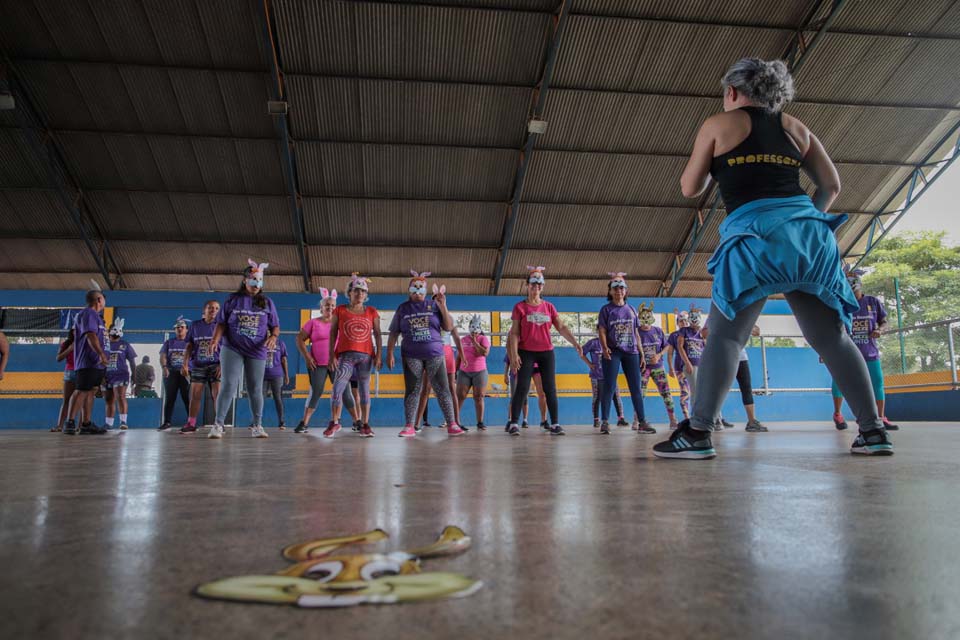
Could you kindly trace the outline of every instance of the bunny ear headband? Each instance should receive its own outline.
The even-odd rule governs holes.
[[[256,279],[263,279],[263,271],[269,267],[269,263],[258,263],[251,259],[248,259],[248,267],[250,276]]]
[[[613,287],[621,287],[626,289],[627,287],[625,280],[626,272],[608,272],[608,275],[610,278],[608,286]]]
[[[125,320],[121,318],[117,318],[110,329],[109,334],[112,336],[122,336]]]
[[[469,333],[482,333],[482,328],[481,317],[477,314],[472,314],[469,324]]]
[[[674,312],[677,322],[684,321],[688,321],[689,315],[687,311],[681,311],[675,307]]]
[[[338,293],[336,289],[330,291],[325,288],[321,287],[320,286],[319,291],[321,294],[321,303],[328,299],[332,299],[335,304],[338,297]]]
[[[368,292],[370,279],[360,276],[359,272],[353,272],[351,275],[351,280],[348,286],[348,293],[355,289],[359,289]]]
[[[90,279],[91,289],[92,290],[102,292],[102,288],[98,282],[94,279]]]
[[[539,284],[544,285],[545,280],[543,273],[545,266],[533,266],[527,265],[526,267],[529,272],[527,282],[530,284]]]
[[[412,280],[420,280],[425,281],[428,276],[432,275],[432,272],[427,271],[420,273],[416,271],[411,269],[410,273],[412,277]]]
[[[183,327],[187,327],[187,320],[181,315],[179,315],[175,323],[174,328]]]

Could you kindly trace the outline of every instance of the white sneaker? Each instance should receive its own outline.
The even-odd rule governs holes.
[[[224,427],[222,425],[218,425],[214,424],[216,425],[211,426],[210,431],[208,435],[208,439],[222,439],[224,431]]]
[[[259,425],[252,427],[252,437],[257,438],[267,438],[269,437],[263,427]]]

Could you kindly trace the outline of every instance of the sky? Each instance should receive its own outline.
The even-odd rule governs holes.
[[[948,232],[947,243],[954,246],[960,245],[960,159],[957,159],[922,195],[900,221],[891,233],[897,235],[907,231],[945,230]]]

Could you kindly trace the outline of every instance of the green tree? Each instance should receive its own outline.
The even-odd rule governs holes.
[[[894,278],[899,280],[902,306],[900,310],[904,327],[943,320],[960,316],[960,247],[951,247],[944,244],[945,232],[928,232],[908,233],[889,238],[864,261],[863,265],[869,272],[863,279],[865,292],[883,299],[888,312],[888,326],[897,327],[896,296]],[[904,344],[906,372],[943,370],[948,368],[949,355],[946,327],[942,327],[905,333]],[[888,335],[881,338],[882,362],[887,372],[901,372],[901,364],[899,336]]]

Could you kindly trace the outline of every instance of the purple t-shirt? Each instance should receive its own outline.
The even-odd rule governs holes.
[[[264,374],[264,379],[283,378],[284,374],[282,363],[282,359],[287,357],[287,349],[284,342],[278,338],[276,345],[273,349],[266,349],[266,358]]]
[[[75,336],[74,349],[76,370],[90,368],[105,369],[96,352],[88,343],[85,334],[90,333],[94,334],[105,352],[107,351],[107,341],[104,321],[96,311],[87,306],[76,317],[74,328]]]
[[[200,368],[219,363],[219,345],[214,349],[212,345],[212,338],[217,324],[216,321],[208,323],[201,318],[190,325],[186,340],[192,347],[191,353],[190,368]]]
[[[685,327],[679,330],[679,336],[684,337],[684,349],[692,365],[699,366],[704,351],[705,341],[699,332],[699,330],[692,327]]]
[[[442,356],[444,352],[441,334],[442,313],[434,301],[430,300],[419,302],[407,300],[398,307],[389,328],[391,334],[398,333],[402,335],[401,348],[401,356],[409,358],[424,359]]]
[[[274,303],[267,297],[266,307],[262,309],[255,305],[253,296],[242,294],[234,294],[227,299],[218,313],[216,323],[228,325],[223,335],[225,346],[245,357],[261,360],[266,359],[266,347],[264,346],[268,333],[279,326],[279,319]]]
[[[612,350],[617,349],[625,353],[638,354],[639,350],[635,338],[635,330],[639,325],[637,314],[629,304],[618,306],[612,303],[608,303],[600,311],[598,318],[598,327],[603,327],[607,333],[607,345]]]
[[[667,339],[667,344],[674,349],[674,355],[673,368],[674,372],[681,372],[683,368],[683,362],[680,356],[677,343],[677,338],[679,334],[679,330],[678,330],[671,333]]]
[[[129,383],[130,377],[130,371],[135,368],[136,364],[135,359],[137,355],[133,347],[122,339],[109,341],[106,351],[108,358],[105,377],[108,384],[125,383]]]
[[[172,338],[165,341],[160,349],[160,353],[166,356],[167,367],[176,370],[180,370],[183,364],[184,358],[184,353],[187,344],[187,340],[180,340],[176,338]]]
[[[583,345],[583,351],[585,356],[592,363],[589,372],[589,378],[596,380],[603,380],[602,361],[602,347],[599,338],[593,338]]]
[[[853,318],[851,336],[866,361],[875,361],[879,359],[880,355],[876,339],[869,336],[881,324],[885,321],[887,315],[882,303],[876,297],[865,295],[859,301],[860,306],[858,311],[854,314]]]
[[[639,329],[640,344],[647,365],[654,368],[664,368],[663,358],[655,363],[653,361],[655,356],[666,348],[667,341],[663,332],[658,326],[652,326],[649,330]]]

